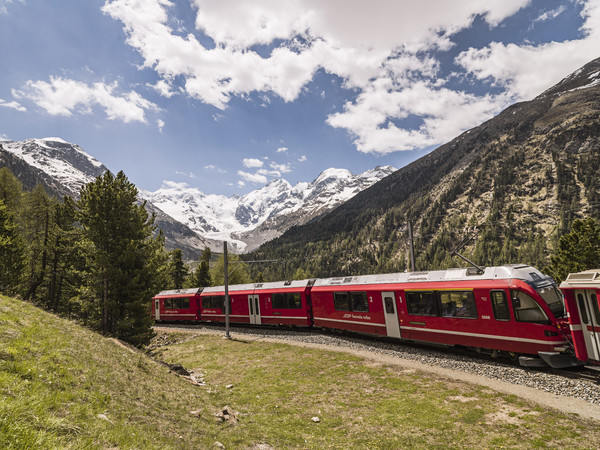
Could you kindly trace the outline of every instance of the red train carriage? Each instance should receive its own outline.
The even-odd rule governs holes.
[[[567,278],[560,286],[565,296],[565,301],[570,323],[576,355],[578,359],[595,366],[600,366],[600,269],[595,269],[582,272],[569,274]]]
[[[300,281],[292,281],[236,285],[229,286],[228,291],[230,299],[230,321],[239,323],[281,325],[311,326],[311,322],[309,293],[311,284],[310,279]],[[225,322],[225,316],[224,301],[225,297],[224,286],[205,288],[202,293],[202,321],[208,321]]]
[[[153,308],[154,316],[156,321],[197,321],[201,319],[200,310],[200,296],[201,288],[195,288],[193,289],[187,289],[167,290],[161,292],[153,298]]]
[[[524,365],[543,365],[544,361],[554,367],[566,367],[578,364],[576,358],[572,356],[561,293],[552,280],[530,266],[512,265],[486,268],[482,274],[473,269],[454,269],[438,271],[390,274],[316,280],[311,292],[314,326],[348,330],[357,332],[453,346],[458,345],[495,352],[501,351],[520,355],[519,362]]]

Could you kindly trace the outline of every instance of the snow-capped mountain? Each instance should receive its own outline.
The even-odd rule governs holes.
[[[92,181],[108,169],[100,162],[82,150],[78,145],[69,143],[59,138],[52,137],[40,139],[30,139],[23,141],[1,141],[0,145],[8,154],[4,153],[4,158],[0,158],[0,165],[9,167],[26,187],[30,188],[31,181],[40,182],[48,187],[53,194],[77,197],[82,186]],[[24,177],[21,170],[16,170],[12,167],[21,165],[30,172],[30,177]]]
[[[23,141],[0,141],[0,167],[8,167],[21,182],[26,189],[32,189],[39,183],[43,185],[50,194],[58,197],[67,196],[78,198],[81,187],[92,181],[109,169],[84,151],[77,145],[69,143],[59,138],[30,139]],[[180,248],[186,257],[190,259],[196,259],[204,247],[210,244],[216,248],[217,243],[207,243],[206,240],[150,203],[146,203],[146,207],[149,212],[156,214],[156,224],[162,229],[166,239],[166,245],[167,249]]]
[[[157,215],[156,223],[165,233],[167,248],[181,248],[188,259],[195,259],[206,246],[221,252],[223,239],[231,242],[237,252],[251,251],[263,243],[280,235],[292,226],[303,224],[331,210],[396,170],[390,166],[376,168],[357,175],[343,169],[327,169],[310,183],[302,182],[293,186],[283,179],[274,180],[265,186],[243,196],[206,195],[197,189],[173,182],[164,182],[163,187],[155,192],[140,191],[140,196],[147,201],[147,209]],[[44,138],[21,141],[0,141],[0,167],[7,166],[23,184],[26,189],[31,189],[41,182],[52,195],[78,197],[81,188],[109,169],[76,145],[59,138]]]
[[[355,175],[344,169],[327,169],[311,182],[301,182],[293,186],[284,179],[273,180],[265,186],[240,197],[228,197],[220,195],[207,195],[195,188],[182,184],[166,181],[161,188],[154,192],[142,192],[143,196],[168,214],[208,239],[217,240],[229,240],[239,252],[251,251],[268,240],[280,235],[293,225],[300,225],[340,205],[355,195],[396,170],[390,166],[383,166]]]

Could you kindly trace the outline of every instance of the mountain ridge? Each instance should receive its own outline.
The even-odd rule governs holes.
[[[452,249],[477,227],[477,241],[465,250],[481,265],[503,264],[518,261],[542,267],[547,264],[550,251],[575,218],[585,215],[599,216],[600,183],[596,174],[600,168],[600,58],[590,62],[532,100],[511,105],[495,117],[462,134],[360,193],[316,222],[290,229],[279,238],[263,245],[250,258],[287,258],[289,267],[299,267],[311,276],[325,276],[407,270],[408,266],[408,220],[412,222],[416,236],[417,270],[451,267],[462,264],[450,257]],[[289,277],[282,267],[265,270],[265,278],[276,279]]]

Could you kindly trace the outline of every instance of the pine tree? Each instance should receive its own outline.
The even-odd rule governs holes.
[[[154,217],[148,217],[144,204],[137,204],[137,190],[121,170],[116,176],[108,172],[82,188],[77,215],[82,228],[84,238],[89,241],[90,255],[90,291],[94,293],[95,302],[91,304],[92,310],[88,311],[90,322],[105,334],[119,337],[134,345],[144,345],[153,335],[151,318],[148,312],[150,299],[159,289],[159,268],[162,263],[162,236],[152,237],[155,230]]]
[[[186,278],[188,275],[188,269],[184,262],[182,257],[182,253],[181,249],[174,249],[170,254],[170,258],[169,273],[171,280],[171,289],[182,289]]]
[[[252,282],[249,273],[248,266],[240,260],[239,256],[230,253],[228,254],[229,274],[228,281],[230,285],[237,284],[244,284]],[[214,286],[224,285],[224,258],[222,254],[211,269],[211,279]]]
[[[584,270],[600,268],[600,222],[591,218],[585,219],[577,219],[572,224],[570,232],[560,238],[558,248],[555,255],[551,257],[551,264],[546,271],[558,282],[564,280],[569,273],[579,272]]]
[[[7,294],[13,295],[16,291],[20,283],[24,266],[24,245],[14,220],[14,216],[10,212],[2,199],[0,199],[0,292]]]
[[[195,270],[190,277],[189,283],[191,287],[202,287],[211,286],[210,263],[210,259],[212,255],[211,250],[207,247],[202,253],[199,259],[198,266]]]

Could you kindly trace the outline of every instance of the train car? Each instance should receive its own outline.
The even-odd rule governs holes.
[[[254,291],[254,284],[242,284],[238,285],[232,285],[228,287],[229,300],[230,322],[235,323],[261,323],[260,318],[260,310],[257,315],[255,312],[253,295]],[[224,286],[217,286],[204,288],[201,294],[202,321],[207,322],[225,322],[225,293]]]
[[[311,308],[310,289],[316,280],[294,280],[292,281],[261,283],[257,283],[253,294],[255,303],[254,313],[256,314],[254,323],[276,325],[283,325],[302,326],[307,327],[312,325],[312,313]]]
[[[565,296],[565,301],[569,319],[575,353],[578,359],[600,370],[600,268],[576,273],[571,273],[560,286]]]
[[[256,325],[266,324],[271,325],[285,325],[308,326],[312,325],[309,292],[313,281],[308,280],[292,281],[234,285],[228,287],[228,292],[230,299],[230,321],[234,323],[246,323]],[[225,298],[224,286],[204,288],[202,295],[202,321],[225,322],[224,302]]]
[[[452,346],[462,346],[496,354],[502,352],[519,357],[519,362],[525,366],[571,367],[578,364],[572,350],[562,295],[553,281],[532,267],[523,265],[484,268],[483,272],[473,268],[321,279],[316,281],[311,290],[314,326],[339,329],[422,342]]]
[[[200,297],[201,288],[194,288],[192,289],[185,289],[167,290],[161,292],[153,298],[153,309],[154,317],[157,322],[166,321],[197,321],[201,320]]]

